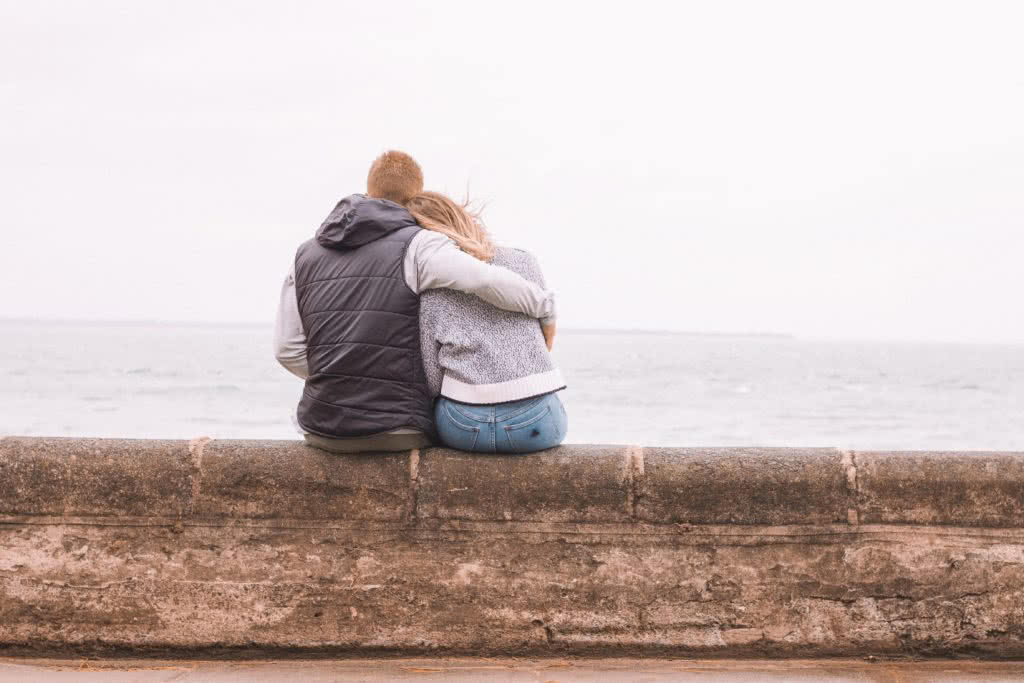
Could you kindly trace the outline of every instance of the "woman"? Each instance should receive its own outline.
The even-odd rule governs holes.
[[[447,289],[425,291],[420,300],[421,347],[428,385],[435,396],[435,423],[443,444],[461,450],[492,453],[528,453],[556,446],[563,440],[567,427],[567,414],[556,392],[566,387],[549,353],[551,340],[546,340],[536,320],[524,315],[502,311],[473,296]],[[413,197],[405,206],[422,227],[449,236],[460,249],[475,257],[513,271],[543,287],[545,282],[535,258],[527,252],[506,247],[495,247],[481,223],[469,211],[441,193],[423,192]]]

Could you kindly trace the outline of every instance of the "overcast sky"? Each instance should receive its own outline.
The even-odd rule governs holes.
[[[535,251],[559,297],[562,326],[791,333],[809,337],[1024,342],[1024,2],[921,2],[443,2],[53,2],[0,0],[0,271],[4,284],[0,317],[241,321],[272,321],[280,283],[300,242],[308,238],[340,197],[363,190],[370,160],[387,148],[406,149],[422,163],[428,188],[486,200],[488,226],[500,240]]]

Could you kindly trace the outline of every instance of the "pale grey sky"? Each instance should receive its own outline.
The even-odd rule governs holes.
[[[257,321],[272,320],[278,289],[298,243],[310,236],[340,196],[363,190],[368,163],[385,148],[402,148],[420,159],[430,188],[487,200],[487,223],[500,239],[536,252],[559,296],[562,326],[737,332],[786,332],[815,337],[1024,342],[1024,39],[1024,3],[1016,2],[460,2],[48,2],[0,0],[0,219],[4,317]]]

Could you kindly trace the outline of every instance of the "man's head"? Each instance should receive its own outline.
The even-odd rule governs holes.
[[[390,200],[403,205],[412,197],[423,190],[423,176],[421,168],[413,158],[404,152],[392,150],[380,155],[371,165],[367,179],[367,194],[370,198]]]

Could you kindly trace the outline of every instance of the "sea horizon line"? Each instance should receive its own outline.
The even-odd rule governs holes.
[[[692,338],[753,339],[806,342],[928,345],[1016,347],[1024,345],[1024,340],[932,339],[868,336],[846,336],[819,334],[799,334],[787,332],[761,331],[684,330],[659,328],[568,326],[559,326],[559,331],[570,334],[675,336]],[[81,318],[55,318],[16,316],[6,317],[0,316],[0,324],[27,324],[59,326],[136,327],[186,327],[202,329],[222,329],[226,328],[245,329],[272,328],[273,321],[230,321],[218,322],[198,320],[120,319]]]

